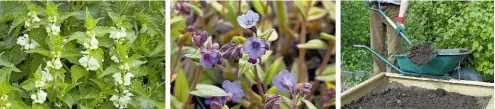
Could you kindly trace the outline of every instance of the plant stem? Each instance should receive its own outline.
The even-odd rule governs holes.
[[[265,98],[264,93],[262,86],[262,84],[260,78],[259,79],[257,68],[255,64],[254,68],[254,72],[255,74],[254,73],[257,82],[256,86],[257,84],[257,88],[259,93],[262,97],[262,101],[264,101]]]
[[[241,16],[241,1],[238,1],[237,7],[238,13],[237,12],[238,16]],[[239,26],[238,26],[240,31],[240,35],[243,36],[244,36],[243,28]]]
[[[193,91],[193,89],[194,91],[199,80],[200,73],[202,69],[202,66],[199,66],[196,73],[195,74],[194,80],[191,88],[189,92]],[[187,101],[184,103],[183,108],[184,109],[188,109],[188,105],[191,101],[192,99],[192,95],[189,95]]]
[[[334,46],[331,44],[329,44],[323,60],[322,59],[322,63],[321,63],[318,71],[318,75],[322,75],[326,65],[327,65],[328,62],[330,58]],[[305,98],[311,98],[316,89],[318,88],[320,83],[319,81],[315,79],[312,87],[310,91],[310,94]]]
[[[292,109],[297,109],[298,108],[297,103],[297,94],[293,93],[291,94],[292,96],[292,100],[293,104]]]
[[[180,55],[183,47],[183,43],[180,43],[179,46],[178,51],[175,57],[174,62],[170,75],[171,78],[174,73],[175,73],[177,64],[179,60]]]
[[[302,48],[299,49],[298,70],[298,75],[297,82],[303,82],[303,77],[304,71],[303,67],[305,59],[304,60],[305,56],[306,50]],[[307,18],[305,17],[303,17],[303,21],[301,23],[301,33],[299,37],[300,37],[300,43],[305,45],[306,39],[307,20],[306,22]],[[307,7],[305,11],[305,13],[308,13],[309,11],[310,6],[311,2],[308,2]]]

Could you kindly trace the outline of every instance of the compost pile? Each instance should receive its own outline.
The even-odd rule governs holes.
[[[408,59],[413,63],[419,66],[423,66],[424,65],[430,61],[437,55],[437,51],[435,49],[432,45],[432,42],[428,41],[412,46],[409,50],[408,49],[409,53],[407,56]]]
[[[369,94],[364,96],[358,100],[351,103],[343,106],[342,109],[399,109],[403,108],[412,109],[473,109],[478,109],[485,108],[489,101],[490,97],[478,97],[463,95],[456,93],[448,92],[442,89],[433,90],[415,87],[406,87],[399,83],[394,82],[386,86],[381,86],[376,89]]]

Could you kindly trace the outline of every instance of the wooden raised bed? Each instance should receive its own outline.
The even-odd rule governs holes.
[[[395,73],[380,73],[357,85],[349,89],[342,93],[341,102],[341,107],[346,104],[350,104],[351,102],[359,99],[363,96],[369,93],[381,85],[385,85],[393,82],[397,82],[402,84],[405,86],[412,86],[429,89],[437,89],[439,88],[449,92],[453,92],[465,95],[476,96],[492,96],[486,108],[487,109],[494,109],[493,105],[494,99],[494,84],[492,83],[481,82],[460,80],[442,80],[436,79],[415,77],[405,76]]]

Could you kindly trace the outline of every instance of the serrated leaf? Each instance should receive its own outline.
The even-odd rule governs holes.
[[[186,102],[188,98],[189,94],[188,91],[189,93],[189,87],[188,83],[187,78],[182,69],[179,68],[177,75],[177,79],[176,79],[174,87],[175,86],[181,86],[179,87],[175,87],[174,90],[174,94],[179,101],[182,102]]]
[[[1,69],[0,70],[0,90],[1,88],[0,92],[0,96],[2,96],[8,93],[13,89],[11,85],[10,87],[9,78],[10,76],[12,71],[11,68],[5,67]]]
[[[190,94],[198,96],[207,98],[208,97],[223,96],[227,96],[228,94],[222,89],[216,86],[207,84],[197,84],[196,89],[196,90],[190,92]]]
[[[115,64],[113,64],[111,65],[104,70],[101,75],[98,76],[98,78],[100,78],[110,74],[116,73],[120,71],[118,68],[119,67]]]
[[[78,79],[85,76],[86,74],[87,76],[87,71],[78,65],[73,65],[71,68],[71,73],[72,83],[76,83]]]
[[[308,49],[327,49],[327,47],[328,47],[326,43],[321,40],[317,39],[313,39],[309,41],[304,44],[298,44],[297,47],[301,49],[301,48]]]

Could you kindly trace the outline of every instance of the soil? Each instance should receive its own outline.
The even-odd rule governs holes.
[[[423,42],[423,43],[412,46],[408,51],[409,51],[409,55],[408,53],[407,57],[413,64],[419,65],[417,66],[422,66],[429,62],[430,61],[437,55],[437,51],[435,49],[432,45],[432,42],[426,41],[428,42]]]
[[[478,97],[459,94],[458,93],[448,92],[442,89],[433,90],[415,87],[406,87],[399,83],[394,82],[388,85],[379,87],[370,93],[364,96],[358,100],[351,103],[343,106],[342,109],[484,109],[490,100],[490,96],[484,97]]]

